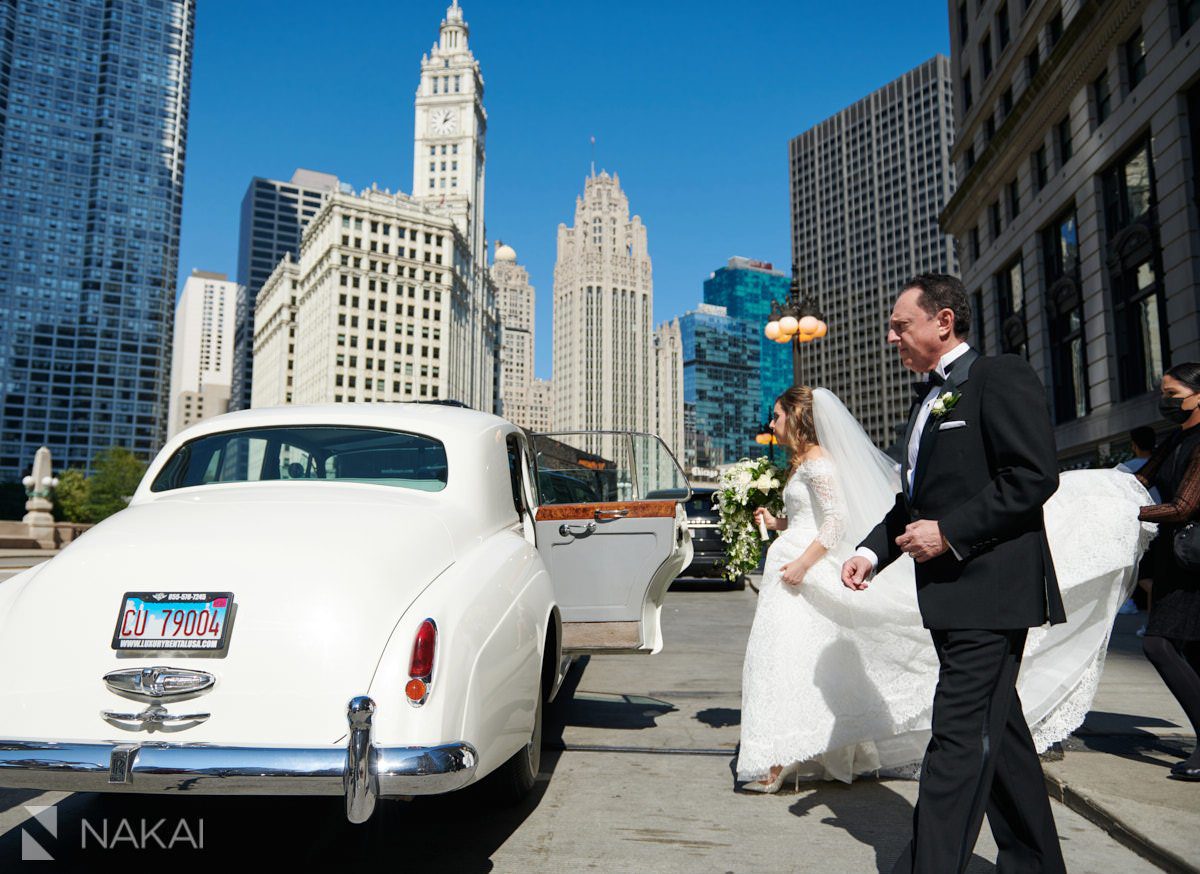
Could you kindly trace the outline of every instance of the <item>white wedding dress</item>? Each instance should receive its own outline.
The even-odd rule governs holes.
[[[852,780],[855,775],[876,772],[914,776],[928,741],[938,661],[917,605],[912,561],[905,556],[877,575],[865,591],[850,591],[840,582],[840,567],[864,534],[867,518],[880,519],[894,497],[899,478],[861,431],[851,439],[847,424],[824,434],[834,416],[850,415],[830,393],[819,388],[818,433],[828,456],[800,463],[782,492],[789,525],[769,547],[744,664],[738,778],[747,781],[766,777],[771,766],[799,764],[801,778]],[[1058,490],[1045,506],[1046,529],[1068,618],[1067,623],[1030,629],[1017,688],[1039,753],[1081,725],[1095,695],[1115,612],[1131,591],[1136,563],[1154,532],[1154,525],[1137,522],[1137,508],[1153,501],[1133,476],[1112,469],[1062,473]],[[780,582],[780,567],[801,555],[816,537],[829,550],[797,587]],[[877,471],[873,488],[863,469]],[[860,506],[847,507],[846,494]],[[879,472],[894,479],[884,484]]]

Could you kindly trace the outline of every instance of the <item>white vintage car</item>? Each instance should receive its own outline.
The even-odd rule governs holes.
[[[573,653],[657,651],[661,646],[660,607],[669,584],[692,557],[681,501],[690,494],[684,476],[662,443],[651,435],[607,432],[531,436],[504,419],[463,408],[415,404],[341,404],[252,410],[207,419],[170,440],[151,465],[127,508],[100,524],[52,560],[0,584],[0,787],[145,793],[343,795],[351,822],[369,818],[378,798],[450,792],[500,770],[493,779],[517,798],[531,787],[539,765],[543,705],[555,695]]]

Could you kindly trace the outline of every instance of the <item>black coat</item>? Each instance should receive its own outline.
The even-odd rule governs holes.
[[[1057,489],[1058,479],[1054,436],[1043,388],[1029,364],[1017,355],[985,357],[970,350],[952,366],[943,392],[958,392],[958,401],[942,416],[929,415],[922,435],[911,499],[901,490],[892,509],[861,543],[879,556],[879,570],[902,555],[895,541],[909,522],[921,519],[937,520],[944,537],[961,559],[949,551],[934,559],[914,566],[918,600],[925,627],[933,629],[1018,629],[1065,621],[1065,614],[1044,527],[1042,505]],[[910,416],[909,429],[913,427],[919,404]]]

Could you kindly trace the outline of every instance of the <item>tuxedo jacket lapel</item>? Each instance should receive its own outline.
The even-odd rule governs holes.
[[[928,456],[934,449],[939,431],[938,425],[941,420],[931,413],[927,418],[922,432],[911,493],[915,496],[928,464]],[[939,395],[958,392],[969,379],[970,368],[979,355],[973,348],[967,351],[953,364]],[[915,414],[910,420],[908,434],[910,435],[915,422]]]

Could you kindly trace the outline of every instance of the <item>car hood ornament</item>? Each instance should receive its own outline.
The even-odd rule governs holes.
[[[156,698],[163,698],[193,694],[206,690],[215,683],[215,677],[210,673],[198,670],[160,666],[122,669],[107,673],[103,678],[106,685],[114,691]]]

